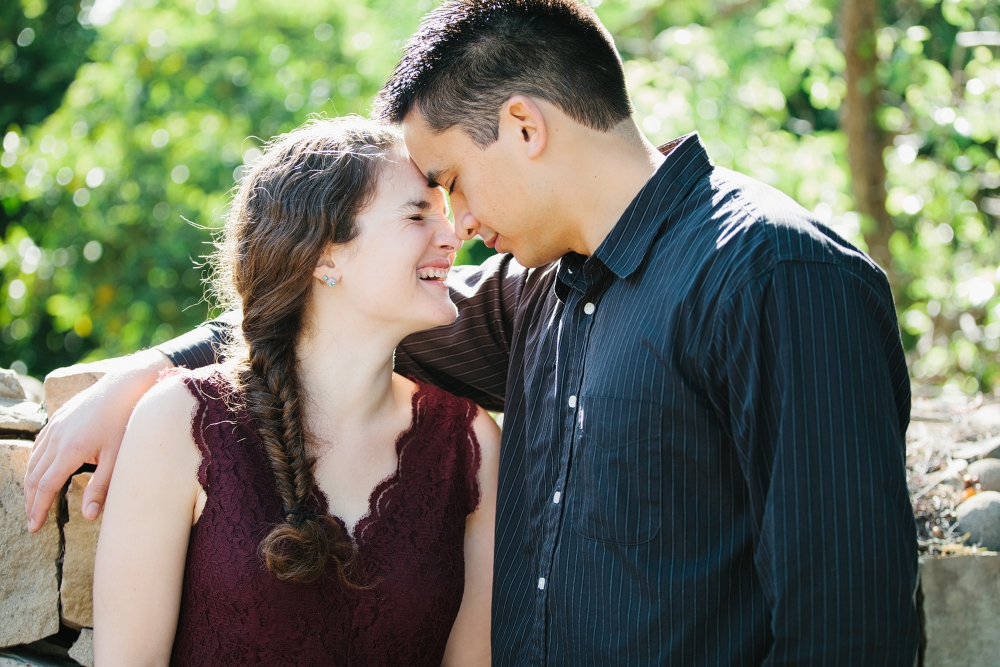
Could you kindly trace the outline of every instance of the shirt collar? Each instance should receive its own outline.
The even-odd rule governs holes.
[[[698,134],[692,133],[663,144],[657,149],[667,157],[650,179],[636,195],[605,240],[601,244],[591,258],[571,252],[560,260],[555,289],[558,299],[565,301],[570,286],[583,291],[602,274],[601,263],[619,278],[626,278],[638,268],[659,232],[674,210],[680,204],[694,182],[714,166]]]
[[[694,132],[669,142],[658,148],[667,157],[635,197],[607,237],[593,254],[619,278],[626,278],[638,268],[665,222],[681,203],[695,181],[714,167],[698,134]]]

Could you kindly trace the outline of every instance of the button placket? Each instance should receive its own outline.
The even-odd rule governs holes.
[[[577,290],[570,290],[563,313],[564,332],[569,334],[560,347],[559,357],[565,370],[564,378],[557,388],[570,408],[566,410],[560,435],[560,467],[555,489],[550,497],[553,511],[547,518],[547,534],[540,554],[536,606],[536,623],[541,623],[536,628],[539,633],[533,640],[541,643],[537,645],[544,657],[548,651],[547,640],[549,616],[548,605],[548,582],[552,575],[551,570],[560,542],[568,508],[562,501],[567,491],[568,471],[577,444],[578,434],[577,424],[582,421],[583,411],[579,395],[582,386],[590,332],[594,319],[584,315],[590,315],[596,308],[589,300],[584,308],[580,305],[587,293]],[[591,312],[587,312],[587,305],[593,306]]]

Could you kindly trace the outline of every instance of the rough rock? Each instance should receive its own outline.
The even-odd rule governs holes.
[[[85,667],[94,667],[93,644],[93,630],[90,628],[83,628],[79,637],[69,651],[69,656],[81,665]]]
[[[979,482],[983,491],[995,491],[1000,492],[1000,459],[992,458],[985,458],[970,464],[968,470],[968,474],[979,478]]]
[[[1000,434],[1000,404],[988,404],[982,406],[968,414],[965,419],[969,429],[975,433],[983,435],[993,435]]]
[[[0,432],[15,432],[26,437],[33,437],[44,425],[46,417],[39,404],[28,400],[24,390],[16,372],[5,369],[0,369]]]
[[[27,401],[4,405],[5,401],[0,400],[0,432],[16,432],[19,436],[32,437],[39,432],[46,422],[46,415],[39,404]]]
[[[0,648],[32,642],[55,633],[59,630],[59,596],[57,574],[57,564],[61,548],[56,508],[52,509],[44,526],[38,533],[30,534],[27,529],[27,519],[24,508],[23,483],[32,444],[26,441],[0,440],[0,573]]]
[[[40,404],[44,402],[44,384],[39,380],[30,376],[18,374],[18,380],[26,395],[27,400]]]
[[[52,642],[50,638],[0,651],[0,667],[65,667],[76,664],[69,656],[68,649],[61,645],[57,640]]]
[[[26,399],[26,395],[15,371],[7,369],[0,369],[0,400],[21,402]]]
[[[920,583],[923,601],[924,633],[926,643],[923,667],[995,667],[1000,650],[1000,626],[996,623],[1000,615],[1000,554],[979,554],[944,558],[921,558]]]
[[[962,502],[956,509],[957,523],[957,530],[959,534],[970,533],[970,538],[966,541],[971,545],[979,545],[991,551],[1000,551],[1000,492],[992,491],[983,491]]]
[[[22,651],[13,651],[11,652],[0,652],[0,667],[63,667],[66,663],[62,661],[56,661],[52,659],[40,658],[32,654],[27,654],[21,655]]]
[[[61,599],[62,619],[65,624],[76,629],[93,626],[93,607],[92,594],[95,552],[101,523],[100,517],[92,522],[85,519],[82,514],[81,507],[83,493],[92,475],[91,473],[82,473],[72,478],[66,495],[68,507],[69,518],[63,528],[65,547],[60,593]]]
[[[72,398],[97,382],[105,373],[107,369],[107,364],[96,363],[92,364],[80,364],[54,370],[46,376],[44,384],[45,407],[49,415],[54,414],[59,408]]]

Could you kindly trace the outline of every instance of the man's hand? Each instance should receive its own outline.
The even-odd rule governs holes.
[[[44,525],[50,508],[70,476],[84,464],[96,464],[97,468],[83,496],[82,515],[89,520],[97,519],[105,502],[116,458],[134,407],[147,390],[155,384],[160,371],[171,366],[169,359],[159,351],[149,350],[120,360],[120,366],[107,374],[98,382],[66,403],[49,420],[36,439],[29,461],[24,485],[25,503],[29,531],[35,532]]]

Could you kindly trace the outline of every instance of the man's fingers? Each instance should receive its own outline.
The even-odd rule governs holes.
[[[30,475],[43,455],[48,438],[49,428],[51,421],[48,421],[36,436],[29,459],[26,474],[26,480]]]
[[[92,521],[97,518],[106,500],[114,465],[114,458],[110,457],[101,460],[84,492],[82,502],[82,512],[85,519]]]
[[[37,478],[34,473],[38,465],[45,455],[48,440],[46,427],[36,436],[29,458],[24,480],[24,494],[26,513],[30,513],[30,499],[34,494],[34,488],[37,483]]]
[[[28,519],[29,523],[28,527],[30,532],[34,532],[41,528],[45,522],[50,509],[57,496],[61,493],[66,481],[82,464],[74,458],[70,458],[65,455],[55,457],[41,475],[36,487]]]
[[[58,451],[58,446],[52,443],[51,431],[40,443],[37,439],[29,461],[29,469],[26,474],[24,488],[26,514],[29,519],[29,527],[33,511],[39,483],[47,471]],[[30,465],[33,459],[34,464]]]

